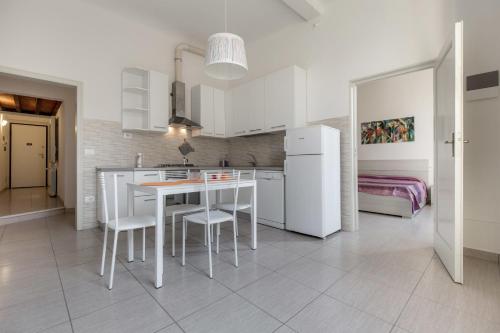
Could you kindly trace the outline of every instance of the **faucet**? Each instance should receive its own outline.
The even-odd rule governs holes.
[[[183,158],[183,165],[186,166],[187,165],[189,161],[187,157],[184,155]]]
[[[247,154],[249,157],[250,155],[251,161],[247,162],[253,167],[256,167],[257,165],[257,160],[254,154],[248,153]]]

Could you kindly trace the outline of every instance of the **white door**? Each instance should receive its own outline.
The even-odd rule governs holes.
[[[265,81],[266,89],[266,117],[265,121],[267,130],[283,130],[292,127],[293,123],[294,103],[294,67],[289,67],[267,75]]]
[[[46,186],[46,144],[47,126],[41,126],[18,124],[12,124],[11,129],[11,188],[26,187],[42,187]]]
[[[159,72],[151,71],[150,74],[150,129],[153,131],[166,132],[168,128],[169,107],[170,103],[168,91],[169,91],[168,76],[165,74]]]
[[[435,70],[435,155],[436,166],[435,179],[435,194],[437,199],[434,205],[435,215],[434,247],[436,252],[454,281],[458,283],[463,283],[463,146],[464,142],[463,133],[463,23],[458,21],[455,25],[454,37],[448,41],[439,58]]]

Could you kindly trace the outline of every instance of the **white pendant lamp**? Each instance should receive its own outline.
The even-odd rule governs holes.
[[[206,50],[205,61],[205,70],[206,74],[214,78],[224,80],[232,80],[239,79],[245,76],[248,69],[244,43],[243,39],[237,35],[227,32],[227,0],[225,0],[225,33],[215,33],[208,38],[208,46]]]

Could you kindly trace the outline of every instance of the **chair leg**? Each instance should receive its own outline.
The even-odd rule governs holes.
[[[172,213],[172,257],[175,257],[175,224],[176,214],[174,213]]]
[[[143,252],[142,257],[142,261],[145,262],[146,256],[146,229],[144,226],[143,231],[143,242],[142,246]]]
[[[212,247],[211,243],[212,244],[211,232],[210,230],[207,232],[208,236],[208,246],[209,264],[209,277],[212,278],[213,278],[212,273],[212,251],[211,253]],[[207,228],[209,228],[212,230],[214,229],[209,225],[207,223]]]
[[[113,246],[112,259],[110,277],[109,282],[108,289],[111,290],[113,286],[114,273],[116,256],[116,252],[118,236],[118,232],[119,231],[115,230],[114,237]]]
[[[206,248],[207,244],[207,229],[208,228],[204,227],[204,245]]]
[[[103,249],[102,252],[102,260],[101,265],[100,276],[103,276],[104,274],[105,261],[107,244],[108,232],[108,226],[106,223],[104,233]]]
[[[185,266],[185,241],[186,239],[185,234],[187,229],[186,226],[187,222],[185,218],[186,217],[183,217],[182,228],[182,266]]]
[[[234,248],[235,262],[235,266],[238,267],[238,263],[237,244],[237,225],[236,220],[237,219],[233,220],[233,230]]]
[[[236,236],[239,237],[238,220],[237,222],[237,213],[236,213],[234,218],[234,222],[235,228]]]
[[[216,237],[216,254],[219,254],[219,243],[220,227],[220,223],[217,224]]]
[[[210,225],[211,239],[212,244],[214,240],[214,238],[213,225]]]

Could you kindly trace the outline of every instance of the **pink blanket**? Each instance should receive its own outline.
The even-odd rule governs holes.
[[[358,175],[358,191],[374,195],[393,196],[408,199],[412,204],[412,212],[414,213],[424,206],[425,206],[427,198],[427,188],[425,182],[419,179],[411,177],[397,176],[373,175]]]

